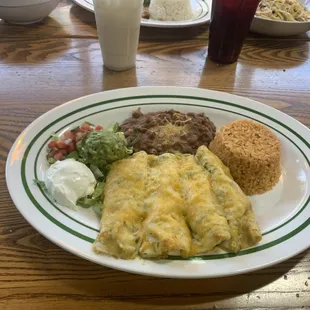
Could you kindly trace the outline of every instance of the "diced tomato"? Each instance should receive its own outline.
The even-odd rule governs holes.
[[[51,148],[55,148],[57,144],[57,141],[53,141],[55,140],[51,141],[48,143],[48,147]]]
[[[95,128],[96,131],[103,130],[103,126],[99,125],[98,124]]]
[[[97,131],[105,129],[100,125],[94,126],[84,122],[81,126],[73,130],[69,130],[65,131],[58,141],[50,141],[47,146],[51,149],[48,154],[48,158],[53,158],[56,160],[61,160],[67,155],[71,153],[76,151],[77,149],[76,143],[89,133],[95,130]]]
[[[63,155],[64,156],[65,156],[69,153],[68,150],[64,149],[59,150],[59,152]]]
[[[75,134],[70,130],[69,130],[65,132],[64,135],[63,134],[65,140],[69,139],[74,140],[75,140]]]
[[[74,143],[72,141],[70,144],[69,143],[67,147],[68,153],[70,153],[76,151],[76,147]]]
[[[54,156],[58,151],[59,150],[56,149],[52,150],[52,151],[48,153],[48,157],[54,157]]]
[[[72,142],[72,139],[67,139],[63,141],[65,142],[67,146]]]
[[[54,155],[54,159],[59,160],[60,160],[65,156],[60,152],[59,152]]]
[[[90,131],[91,127],[89,124],[85,123],[83,123],[80,128],[82,132],[85,132]]]
[[[70,138],[71,132],[69,129],[68,131],[64,132],[63,136],[64,138],[65,139],[66,139]]]
[[[78,127],[70,131],[73,133],[74,134],[75,134],[79,132],[81,132],[81,131],[80,127]]]
[[[82,132],[78,132],[76,135],[75,139],[77,142],[80,141],[83,136],[83,133]]]
[[[67,148],[67,144],[63,141],[57,141],[57,143],[56,148],[59,149],[66,149]]]

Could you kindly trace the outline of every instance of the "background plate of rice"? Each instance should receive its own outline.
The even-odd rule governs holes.
[[[196,88],[166,87],[135,87],[102,92],[77,99],[60,106],[43,115],[26,128],[13,145],[7,160],[6,175],[7,185],[15,205],[28,222],[44,236],[66,250],[87,260],[109,267],[129,272],[161,277],[180,278],[203,278],[218,277],[239,274],[268,267],[296,255],[310,246],[310,130],[295,119],[275,109],[250,99],[229,94]],[[74,128],[86,120],[95,124],[101,124],[108,128],[116,122],[121,123],[131,115],[139,106],[144,113],[174,109],[183,112],[205,113],[215,125],[218,130],[224,125],[236,120],[244,119],[253,120],[269,128],[279,139],[281,146],[281,175],[278,184],[270,191],[264,194],[250,197],[256,217],[262,231],[263,237],[259,243],[236,254],[219,251],[186,259],[176,256],[161,260],[145,260],[141,259],[127,260],[117,259],[104,255],[97,255],[92,250],[92,245],[99,232],[99,218],[92,209],[81,208],[77,211],[61,206],[50,200],[42,190],[34,183],[34,179],[43,179],[48,167],[46,159],[46,149],[51,133],[62,135],[66,130]]]
[[[210,21],[211,12],[212,0],[191,0],[191,5],[193,12],[193,16],[191,19],[182,21],[163,21],[141,18],[141,26],[151,27],[168,28],[174,28],[189,27],[206,23]],[[94,12],[93,0],[73,0],[76,4],[89,11]]]

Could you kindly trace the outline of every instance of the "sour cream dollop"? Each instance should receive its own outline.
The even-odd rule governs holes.
[[[96,180],[91,170],[84,164],[74,160],[75,159],[66,159],[62,161],[58,161],[49,167],[45,176],[45,184],[48,192],[59,204],[70,208],[76,210],[77,208],[76,203],[78,199],[89,195],[93,194],[96,184]]]

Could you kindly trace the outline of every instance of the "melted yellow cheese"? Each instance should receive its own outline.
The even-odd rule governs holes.
[[[137,255],[141,232],[142,224],[146,215],[145,204],[146,183],[148,167],[148,155],[144,152],[140,152],[127,159],[121,160],[113,164],[105,185],[104,194],[103,212],[101,222],[101,231],[94,245],[95,252],[103,252],[121,258],[133,258]]]
[[[230,252],[237,252],[242,249],[253,245],[261,240],[261,233],[254,216],[249,199],[244,194],[232,178],[227,167],[216,156],[203,146],[198,149],[196,156],[176,154],[164,154],[159,156],[149,155],[142,151],[126,159],[121,160],[113,164],[106,181],[104,192],[103,212],[100,232],[94,244],[94,251],[126,259],[132,259],[139,255],[146,258],[162,258],[171,255],[180,255],[184,257],[206,253],[219,246]]]
[[[214,248],[215,246],[224,241],[230,239],[230,234],[228,225],[223,213],[212,191],[208,177],[208,175],[202,167],[197,164],[193,156],[190,155],[182,157],[180,161],[181,167],[182,192],[186,205],[186,216],[188,224],[192,232],[192,246],[191,255],[206,253]]]
[[[237,252],[244,248],[251,246],[261,240],[261,233],[252,210],[251,204],[249,199],[242,191],[236,182],[232,178],[227,167],[222,163],[220,159],[204,146],[201,146],[197,151],[196,156],[198,161],[206,170],[210,176],[210,180],[213,191],[219,203],[222,208],[230,228],[231,239],[222,244],[223,248],[232,252]]]
[[[180,188],[180,183],[178,171],[178,163],[174,154],[165,154],[158,157],[151,157],[150,167],[148,173],[148,189],[147,198],[145,202],[148,210],[148,215],[143,225],[142,242],[139,252],[142,257],[150,258],[153,257],[165,257],[169,255],[179,255],[186,257],[190,255],[191,237],[190,232],[187,226],[183,215],[184,211],[184,203],[179,192]]]

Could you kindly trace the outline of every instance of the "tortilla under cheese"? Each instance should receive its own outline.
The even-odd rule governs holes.
[[[138,255],[144,258],[158,259],[170,256],[181,256],[185,258],[210,252],[216,247],[220,247],[226,251],[236,253],[245,248],[252,246],[261,240],[262,236],[253,212],[250,201],[230,175],[229,169],[205,146],[200,146],[195,156],[191,155],[165,153],[159,156],[149,155],[142,151],[114,163],[107,177],[104,192],[103,211],[100,226],[100,232],[93,246],[95,252],[108,254],[112,256],[124,259],[135,259]]]
[[[190,255],[191,243],[191,236],[190,231],[186,223],[184,215],[184,202],[180,193],[180,177],[178,172],[179,168],[178,162],[176,156],[172,154],[165,154],[158,156],[150,156],[150,166],[148,174],[148,190],[146,203],[148,214],[143,225],[141,244],[139,251],[140,256],[147,258],[163,258],[169,256],[178,256],[187,257]]]
[[[262,238],[261,232],[254,215],[250,201],[230,175],[229,170],[216,155],[214,155],[206,146],[201,146],[197,151],[196,156],[197,160],[206,170],[210,176],[210,182],[214,193],[219,203],[222,208],[230,229],[231,239],[228,240],[222,243],[222,248],[230,252],[236,253],[245,248],[252,246],[261,240]]]
[[[186,206],[186,215],[187,221],[192,233],[192,244],[191,255],[194,255],[206,253],[214,249],[220,243],[231,238],[228,224],[223,212],[217,202],[209,181],[208,173],[198,164],[192,155],[181,157],[181,167],[182,191]]]
[[[112,166],[107,178],[104,190],[104,194],[103,211],[100,226],[100,232],[94,244],[94,251],[98,253],[105,253],[117,257],[127,259],[132,259],[137,256],[141,233],[142,224],[146,215],[145,204],[144,206],[146,188],[146,184],[148,169],[148,155],[144,152],[139,152],[128,158],[115,162]]]

